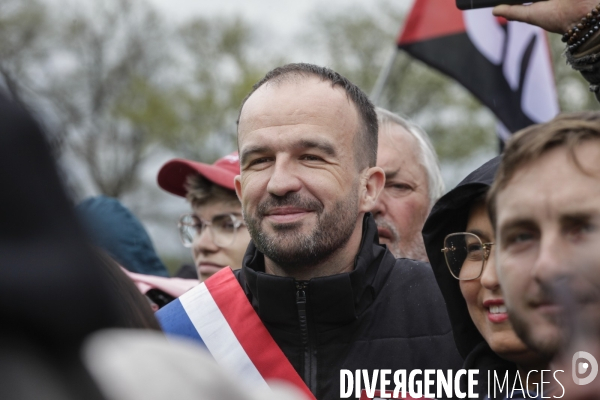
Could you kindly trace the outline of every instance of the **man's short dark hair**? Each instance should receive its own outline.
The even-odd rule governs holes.
[[[373,105],[366,94],[357,86],[350,82],[347,78],[332,70],[327,68],[305,63],[291,63],[274,69],[270,71],[258,82],[253,87],[251,91],[243,101],[240,110],[240,114],[243,107],[248,98],[259,88],[268,82],[279,83],[287,82],[296,78],[306,78],[310,76],[315,76],[319,78],[323,81],[330,81],[332,87],[338,86],[343,88],[349,98],[354,104],[359,114],[360,122],[360,128],[355,137],[356,160],[357,166],[361,169],[367,166],[371,167],[376,166],[378,140],[378,125],[377,116]]]
[[[588,173],[583,168],[577,158],[575,148],[591,140],[600,140],[600,111],[584,111],[559,115],[549,122],[533,125],[515,133],[508,143],[503,155],[493,184],[488,193],[488,212],[493,225],[495,226],[497,207],[496,201],[499,192],[506,188],[518,170],[531,163],[536,161],[551,150],[560,147],[566,147],[570,158],[583,173]]]

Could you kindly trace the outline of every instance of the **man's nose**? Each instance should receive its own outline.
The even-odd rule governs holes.
[[[558,233],[553,233],[544,235],[540,238],[539,251],[533,266],[532,273],[536,280],[548,284],[552,284],[570,275],[571,271],[568,260],[574,260],[574,255],[569,247]]]
[[[296,192],[300,190],[303,185],[299,176],[300,171],[298,169],[292,161],[282,158],[278,158],[275,162],[267,187],[267,192],[278,197],[282,197],[291,192]]]

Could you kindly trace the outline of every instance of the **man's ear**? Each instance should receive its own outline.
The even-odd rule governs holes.
[[[363,172],[361,190],[359,211],[365,213],[372,210],[379,196],[385,185],[385,174],[382,168],[378,167],[372,167]]]
[[[234,183],[235,189],[236,194],[240,202],[242,201],[242,197],[241,180],[241,175],[237,175],[234,179]]]

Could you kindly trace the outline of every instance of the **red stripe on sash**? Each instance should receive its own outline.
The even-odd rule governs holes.
[[[211,295],[243,348],[259,372],[266,379],[278,379],[287,381],[303,391],[306,396],[311,399],[315,398],[270,334],[251,305],[235,276],[230,268],[224,268],[204,282]]]

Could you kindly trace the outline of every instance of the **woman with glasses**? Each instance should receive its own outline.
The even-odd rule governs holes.
[[[501,381],[507,376],[511,389],[518,371],[524,384],[530,370],[548,369],[542,358],[528,348],[517,336],[509,320],[501,289],[496,274],[494,262],[494,232],[486,210],[485,196],[494,178],[500,160],[497,156],[473,172],[435,204],[422,232],[428,256],[439,286],[445,299],[457,347],[465,360],[464,369],[479,369],[478,388],[480,398],[486,398],[488,386],[488,370],[493,381],[494,371]],[[540,376],[532,372],[529,376],[529,385],[539,382]],[[496,394],[490,393],[492,398],[505,398],[506,387],[501,395],[498,388]],[[523,393],[517,390],[514,399]],[[535,391],[535,387],[530,385],[530,390]]]
[[[211,165],[180,159],[171,160],[162,167],[158,175],[158,183],[164,190],[187,199],[191,206],[191,213],[181,216],[177,224],[182,244],[191,249],[199,279],[203,281],[224,267],[241,268],[243,256],[251,239],[243,221],[240,202],[235,192],[234,179],[240,172],[239,158],[236,152],[219,159]]]

